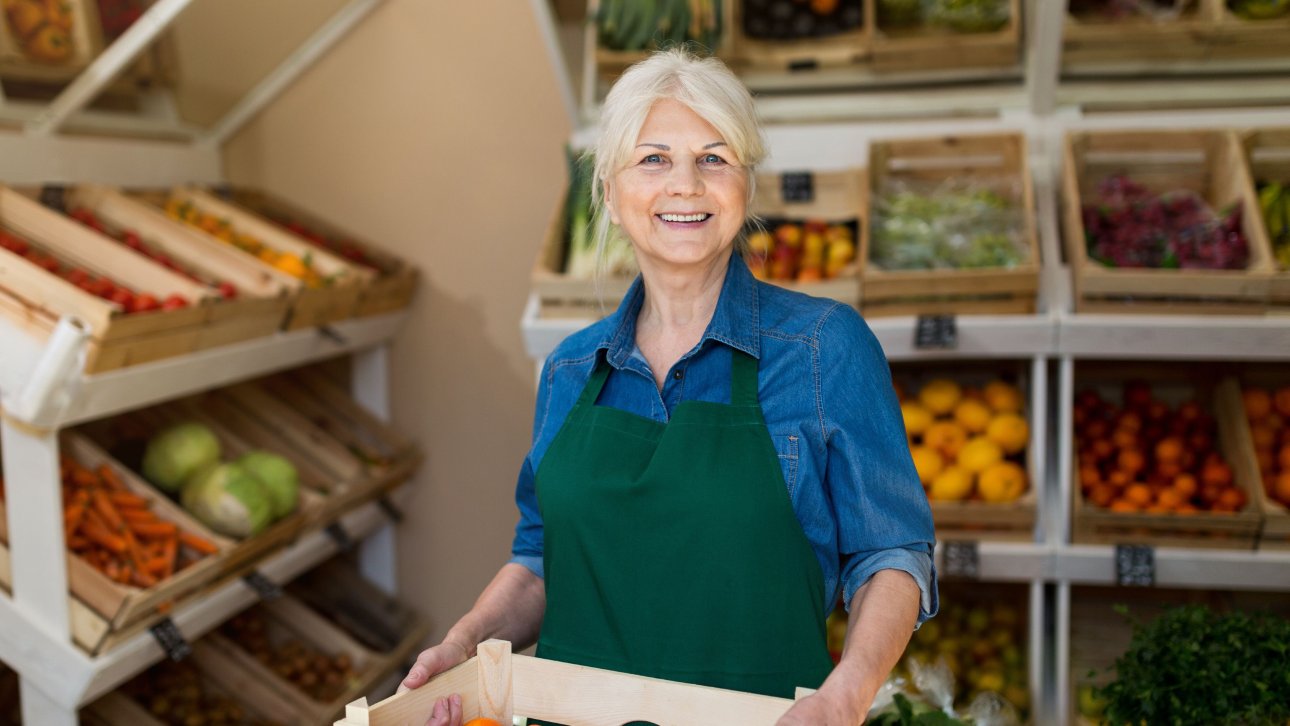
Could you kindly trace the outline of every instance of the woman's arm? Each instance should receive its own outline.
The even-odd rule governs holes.
[[[855,726],[862,723],[878,690],[898,661],[910,639],[919,614],[921,589],[910,574],[897,570],[881,570],[857,590],[851,603],[846,640],[840,662],[815,694],[798,702],[779,722],[778,726]]]

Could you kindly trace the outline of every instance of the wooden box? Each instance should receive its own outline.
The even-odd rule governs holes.
[[[92,294],[38,266],[34,262],[8,250],[0,248],[0,310],[39,337],[47,337],[62,315],[76,316],[86,327],[90,336],[85,372],[95,373],[196,351],[210,332],[218,305],[212,290],[149,262],[125,247],[103,238],[91,229],[46,208],[10,188],[0,186],[0,225],[61,262],[138,291],[154,294],[160,301],[173,294],[183,295],[190,304],[185,308],[126,314],[122,306]]]
[[[1033,191],[1026,155],[1026,139],[1019,133],[876,141],[870,146],[870,163],[865,193],[870,209],[861,237],[862,310],[866,316],[926,314],[1029,313],[1035,311],[1040,269]],[[1021,225],[1015,232],[1025,250],[1023,261],[1011,268],[884,270],[873,261],[875,213],[882,190],[887,183],[931,184],[953,180],[990,187],[1016,205]]]
[[[1168,368],[1158,365],[1117,363],[1081,363],[1076,366],[1075,392],[1090,389],[1099,392],[1104,400],[1121,403],[1120,385],[1129,380],[1149,381],[1154,399],[1165,402],[1173,409],[1186,400],[1196,400],[1203,412],[1214,416],[1217,424],[1216,449],[1233,472],[1233,485],[1245,495],[1245,503],[1240,511],[1228,513],[1199,511],[1190,514],[1135,512],[1117,512],[1096,505],[1087,499],[1079,480],[1078,433],[1072,443],[1072,538],[1075,544],[1141,544],[1153,546],[1250,550],[1254,548],[1263,518],[1258,496],[1259,481],[1250,477],[1249,466],[1242,461],[1245,454],[1239,445],[1238,434],[1247,427],[1244,418],[1236,418],[1231,405],[1221,405],[1222,392],[1214,386],[1218,375],[1211,369],[1193,366],[1185,371],[1180,367]]]
[[[1253,130],[1241,133],[1239,137],[1243,147],[1251,181],[1255,186],[1254,192],[1257,198],[1257,183],[1262,182],[1278,182],[1290,190],[1290,127]],[[1269,266],[1273,270],[1269,293],[1269,301],[1273,307],[1280,309],[1290,306],[1290,264],[1283,264],[1282,259],[1277,257],[1278,248],[1264,217],[1261,213],[1258,219],[1272,259]],[[1283,252],[1286,261],[1290,261],[1290,251]],[[1290,248],[1290,237],[1283,248]],[[1290,30],[1283,36],[1290,39]]]
[[[46,47],[47,34],[55,31],[40,29],[44,27],[54,28],[55,24],[46,23],[45,0],[19,0],[11,10],[7,0],[5,9],[0,9],[0,76],[7,80],[47,82],[67,82],[92,62],[101,48],[101,38],[97,24],[97,13],[90,7],[95,0],[62,0],[58,5],[66,12],[71,28],[62,28],[72,45],[66,58],[57,61],[41,60],[42,56],[31,56],[26,50],[27,46]],[[25,32],[28,39],[24,42],[22,36]],[[19,26],[13,23],[18,18]]]
[[[419,274],[416,268],[372,243],[302,208],[261,190],[244,188],[234,188],[228,193],[234,203],[283,227],[293,223],[301,225],[309,231],[333,241],[341,241],[361,253],[367,262],[350,262],[362,268],[368,268],[375,272],[375,277],[362,289],[355,313],[356,318],[404,309],[410,304],[418,283]]]
[[[1067,135],[1063,176],[1063,226],[1067,259],[1072,269],[1076,310],[1083,312],[1189,313],[1260,313],[1266,308],[1272,269],[1271,255],[1248,171],[1236,135],[1221,131],[1080,132]],[[1231,205],[1241,206],[1242,230],[1249,246],[1249,266],[1240,270],[1109,268],[1089,257],[1082,211],[1084,201],[1094,199],[1099,182],[1112,173],[1123,173],[1155,194],[1179,190],[1195,192],[1218,214]]]
[[[1210,55],[1218,12],[1211,0],[1191,0],[1182,14],[1174,19],[1158,19],[1139,17],[1111,20],[1093,15],[1080,15],[1068,12],[1063,30],[1062,66],[1065,73],[1113,73],[1138,74],[1172,63],[1205,61]]]
[[[1209,10],[1215,19],[1209,51],[1212,58],[1227,60],[1265,59],[1276,60],[1290,59],[1290,45],[1286,42],[1290,34],[1290,12],[1275,18],[1253,20],[1240,17],[1228,7],[1228,0],[1201,0],[1210,6]]]
[[[1216,392],[1216,405],[1224,410],[1224,419],[1241,423],[1233,426],[1233,437],[1239,454],[1234,465],[1243,477],[1255,482],[1254,490],[1263,515],[1263,522],[1258,544],[1259,549],[1290,550],[1290,508],[1269,496],[1269,482],[1265,480],[1242,396],[1242,385],[1259,387],[1273,391],[1290,385],[1290,375],[1282,365],[1255,366],[1247,364],[1240,369],[1237,377],[1227,378],[1220,383]]]
[[[985,32],[957,32],[947,29],[924,26],[905,28],[884,28],[878,17],[877,2],[868,2],[866,27],[874,28],[871,43],[871,67],[876,72],[887,72],[993,68],[1013,68],[1019,64],[1021,50],[1022,0],[1009,0],[1009,15],[1006,24],[997,30]]]
[[[857,28],[829,36],[788,40],[776,40],[751,37],[744,31],[744,0],[734,0],[727,5],[732,8],[730,27],[731,35],[731,60],[742,68],[800,73],[816,69],[853,66],[867,58],[872,40],[873,21],[867,8],[873,5],[872,0],[859,0],[862,11],[862,24]]]
[[[112,469],[131,492],[149,501],[151,510],[162,520],[176,524],[181,531],[190,532],[208,540],[218,548],[218,553],[207,555],[151,587],[143,588],[114,581],[80,556],[68,553],[67,564],[70,595],[78,604],[72,608],[71,626],[74,642],[92,655],[109,648],[114,642],[155,622],[177,602],[190,598],[218,577],[234,544],[230,540],[213,533],[186,513],[183,509],[115,461],[89,439],[75,432],[68,432],[62,436],[62,450],[79,464],[92,470],[104,465]],[[6,521],[4,507],[0,502],[0,558],[5,561],[0,570],[0,584],[9,585]],[[22,486],[21,482],[11,482],[9,486]]]
[[[576,726],[598,726],[643,720],[659,724],[675,725],[720,723],[747,726],[771,726],[794,704],[791,700],[660,680],[512,654],[510,642],[491,640],[479,644],[477,656],[439,675],[421,687],[369,705],[364,697],[345,706],[345,719],[336,722],[336,726],[380,726],[424,722],[437,699],[460,693],[464,720],[483,717],[510,725],[515,714]],[[799,698],[812,692],[808,689],[798,689]]]

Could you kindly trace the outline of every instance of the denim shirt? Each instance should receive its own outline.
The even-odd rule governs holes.
[[[881,569],[909,572],[921,589],[920,623],[935,614],[938,604],[933,560],[934,532],[930,508],[912,462],[886,359],[871,330],[853,308],[756,281],[739,255],[733,254],[713,318],[701,340],[668,371],[662,391],[635,343],[636,321],[645,296],[639,276],[614,314],[568,337],[546,360],[539,385],[532,446],[519,474],[516,495],[520,516],[513,542],[512,560],[543,578],[543,527],[535,490],[535,473],[602,354],[612,368],[597,403],[666,423],[681,400],[729,403],[732,347],[759,359],[758,388],[759,400],[794,510],[824,573],[826,609],[832,609],[840,589],[848,609],[854,592]]]

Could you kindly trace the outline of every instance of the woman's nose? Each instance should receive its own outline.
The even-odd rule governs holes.
[[[697,169],[687,164],[678,164],[673,167],[672,172],[669,176],[667,191],[671,194],[683,196],[693,196],[703,193],[703,183]]]

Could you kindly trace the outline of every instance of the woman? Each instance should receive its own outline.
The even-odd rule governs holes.
[[[641,273],[614,315],[567,338],[545,363],[537,402],[534,442],[516,487],[520,516],[510,561],[440,644],[423,652],[402,685],[411,689],[473,654],[477,642],[501,638],[522,647],[537,641],[541,657],[657,677],[789,697],[797,685],[820,689],[791,708],[780,724],[859,724],[917,624],[936,612],[932,521],[911,460],[885,360],[871,332],[852,308],[757,282],[735,249],[753,192],[754,169],[765,153],[751,98],[741,83],[718,61],[669,50],[655,55],[625,72],[606,98],[595,164],[598,241],[602,248],[614,227],[631,242]],[[845,649],[836,669],[827,654],[824,621],[840,594],[850,611]],[[437,702],[430,725],[460,724],[459,700]]]

